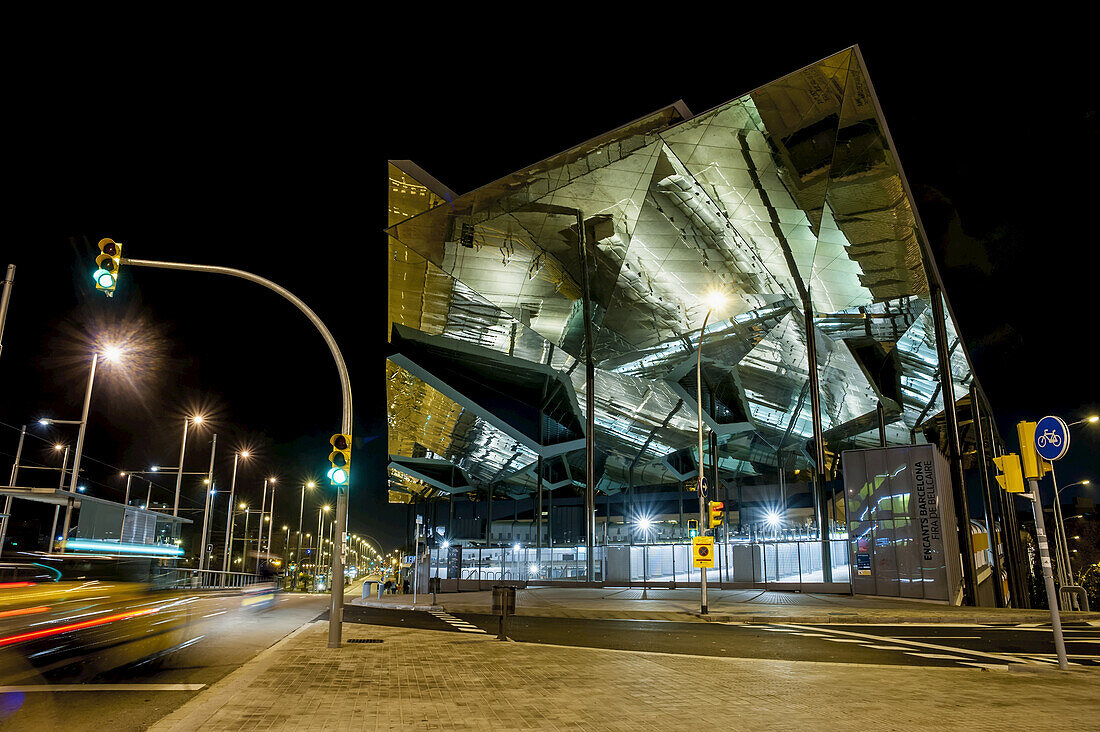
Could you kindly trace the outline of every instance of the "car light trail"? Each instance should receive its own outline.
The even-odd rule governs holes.
[[[39,613],[47,611],[51,608],[47,606],[40,606],[38,607],[25,608],[0,612],[0,618],[11,617]]]
[[[102,625],[112,622],[157,612],[157,608],[150,608],[141,610],[133,611],[107,616],[97,619],[76,623],[0,638],[0,647],[20,642]]]

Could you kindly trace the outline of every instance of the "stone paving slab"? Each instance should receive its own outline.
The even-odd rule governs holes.
[[[1039,670],[1022,673],[1009,671],[722,658],[500,642],[485,636],[363,625],[345,625],[345,639],[376,639],[384,642],[328,648],[325,622],[308,624],[153,726],[154,730],[532,730],[657,730],[728,727],[743,730],[992,730],[1037,728],[1094,729],[1100,710],[1100,672]]]
[[[804,593],[767,592],[762,590],[716,590],[709,593],[709,615],[701,615],[698,610],[699,593],[697,589],[649,590],[647,599],[641,599],[641,590],[614,588],[537,588],[517,591],[516,615],[600,619],[664,620],[686,622],[759,623],[763,622],[896,624],[900,623],[945,624],[995,624],[1048,623],[1051,615],[1045,610],[956,607],[927,602],[862,596],[844,596]],[[419,595],[414,605],[411,595],[386,595],[367,599],[355,598],[351,603],[369,607],[408,610],[441,609],[451,613],[484,614],[491,612],[492,591],[437,594],[434,605],[431,594]],[[1062,612],[1063,624],[1100,622],[1100,613]]]

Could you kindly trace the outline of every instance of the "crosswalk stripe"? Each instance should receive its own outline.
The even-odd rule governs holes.
[[[429,613],[438,619],[450,625],[460,632],[486,634],[486,631],[470,623],[443,611],[429,610]]]

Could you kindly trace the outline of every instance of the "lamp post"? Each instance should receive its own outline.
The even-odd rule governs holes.
[[[304,495],[307,488],[312,489],[317,485],[312,481],[309,481],[302,485],[300,505],[298,535],[296,553],[296,558],[299,564],[301,563],[301,551],[303,524],[304,506]]]
[[[702,348],[707,323],[713,310],[723,304],[726,299],[719,293],[712,290],[707,296],[705,301],[708,307],[700,332],[699,340],[697,346],[697,404],[698,426],[698,481],[697,488],[699,507],[699,524],[701,533],[707,519],[706,510],[706,494],[704,482],[703,451],[703,427],[701,362]],[[701,614],[708,615],[707,582],[707,571],[705,567],[700,567],[701,578]]]
[[[241,458],[247,459],[251,453],[247,450],[242,450],[234,453],[234,458],[230,492],[227,511],[226,537],[227,537],[223,561],[223,571],[228,572],[231,568],[230,562],[231,558],[232,515],[235,496],[235,484],[237,475],[238,463]]]
[[[216,452],[217,433],[212,435],[212,443],[209,466],[206,480],[204,482],[206,497],[204,505],[203,525],[199,550],[199,570],[202,571],[206,568],[207,550],[207,542],[208,520],[214,491],[213,474],[214,461]]]
[[[200,425],[204,422],[204,418],[201,414],[191,417],[185,417],[178,469],[173,508],[173,517],[178,516],[178,510],[184,464],[186,446],[187,442],[188,430],[190,424]]]
[[[240,507],[244,513],[245,517],[245,521],[244,532],[242,540],[242,572],[246,571],[247,552],[248,542],[248,526],[249,512],[246,503],[241,503]]]
[[[636,527],[643,532],[644,543],[643,544],[643,592],[642,599],[648,599],[647,591],[648,589],[648,556],[649,532],[652,526],[652,520],[646,516],[638,518],[635,522]]]
[[[75,451],[69,493],[76,493],[79,478],[80,466],[93,386],[100,353],[97,349],[93,354],[85,395]],[[64,553],[71,521],[72,503],[71,497],[67,503],[62,535],[63,539],[59,552]],[[104,349],[104,356],[108,361],[117,362],[120,357],[121,353],[117,347],[109,346]]]
[[[274,479],[268,478],[264,480],[263,493],[260,511],[260,515],[257,544],[256,572],[258,575],[260,568],[260,556],[262,552],[263,524],[263,518],[266,505],[267,489],[268,483]]]
[[[1079,485],[1090,486],[1092,482],[1088,479],[1079,481],[1063,486],[1059,488],[1053,468],[1053,463],[1049,463],[1051,469],[1052,479],[1055,490],[1055,498],[1054,502],[1057,514],[1057,518],[1059,525],[1059,533],[1064,555],[1066,578],[1069,584],[1075,584],[1072,569],[1071,560],[1065,528],[1065,519],[1060,508],[1060,490],[1070,488]],[[1076,595],[1072,599],[1076,605]]]
[[[56,538],[56,531],[60,506],[55,505],[55,507],[48,544],[49,549],[51,552]],[[65,481],[66,466],[68,461],[70,447],[65,444],[60,473],[59,490],[63,490]],[[61,449],[61,445],[55,445],[55,451]]]

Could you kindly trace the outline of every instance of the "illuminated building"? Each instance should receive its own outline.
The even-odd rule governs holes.
[[[702,417],[707,437],[703,460],[711,498],[726,501],[728,544],[802,539],[796,559],[810,563],[816,584],[848,583],[847,531],[840,453],[852,449],[935,441],[957,470],[971,469],[977,431],[945,407],[944,391],[964,410],[977,398],[989,440],[989,412],[947,302],[909,189],[858,49],[852,47],[699,115],[675,104],[469,193],[457,197],[406,160],[390,163],[390,353],[387,368],[390,501],[425,503],[456,497],[520,501],[507,540],[480,518],[487,546],[522,538],[528,563],[542,571],[551,521],[547,505],[576,507],[583,525],[580,536],[551,533],[571,548],[575,568],[561,577],[611,582],[622,579],[611,548],[642,540],[632,528],[643,515],[664,541],[684,536],[685,517],[697,517],[696,493],[687,491],[687,509],[670,509],[698,473],[696,360],[708,292],[721,291],[727,304],[711,313],[702,350]],[[960,546],[969,544],[969,518],[964,501],[958,519]],[[740,573],[729,546],[722,582]],[[772,561],[765,547],[747,571],[756,580],[755,561]],[[1003,500],[994,491],[994,515],[1002,514]]]

